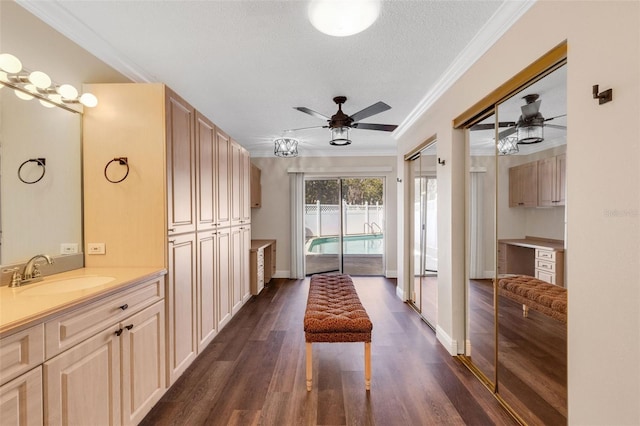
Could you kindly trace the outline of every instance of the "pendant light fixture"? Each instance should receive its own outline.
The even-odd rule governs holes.
[[[274,155],[280,157],[298,157],[298,151],[297,147],[299,142],[297,138],[295,138],[292,132],[286,132],[280,137],[274,139]]]

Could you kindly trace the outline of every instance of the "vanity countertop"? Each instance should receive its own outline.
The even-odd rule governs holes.
[[[165,275],[167,269],[147,267],[139,267],[137,268],[83,268],[44,277],[43,281],[14,288],[6,286],[0,287],[0,336],[12,333],[31,325],[36,322],[42,322],[59,313],[82,306],[93,301],[97,298],[106,296],[133,285]],[[84,289],[49,294],[40,290],[56,281],[82,278],[102,277],[110,277],[114,279],[109,282]]]

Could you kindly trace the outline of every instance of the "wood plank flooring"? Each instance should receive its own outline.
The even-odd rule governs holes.
[[[372,381],[370,393],[364,390],[364,349],[362,343],[330,343],[313,345],[314,366],[313,389],[307,393],[305,383],[305,350],[303,319],[309,285],[307,280],[274,279],[259,296],[252,298],[199,356],[141,423],[145,425],[467,425],[511,425],[515,423],[486,389],[456,358],[450,356],[437,341],[433,332],[408,305],[395,296],[395,281],[379,277],[353,277],[356,289],[374,325],[372,347]]]

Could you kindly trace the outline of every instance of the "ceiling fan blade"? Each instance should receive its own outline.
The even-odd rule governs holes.
[[[317,118],[329,121],[331,117],[328,117],[322,114],[305,107],[294,107],[294,109],[313,116]]]
[[[562,129],[566,130],[567,128],[567,126],[560,125],[546,124],[545,123],[544,127],[554,128],[558,129]]]
[[[329,128],[328,124],[323,126],[315,126],[299,128],[291,129],[284,130],[284,132],[291,132],[296,131],[313,129],[322,128]]]
[[[354,128],[370,130],[387,131],[392,132],[399,126],[395,125],[381,124],[363,123],[356,123],[352,124],[353,129]]]
[[[495,128],[495,124],[493,123],[480,123],[470,127],[470,130],[474,131],[479,130],[491,130]],[[499,127],[513,127],[517,124],[514,122],[499,122]]]
[[[545,122],[553,120],[557,118],[565,117],[568,114],[563,114],[556,116],[548,118],[547,118],[544,120]]]
[[[380,101],[350,116],[353,121],[356,122],[363,119],[382,112],[391,109],[391,107],[383,102]]]
[[[516,132],[516,128],[514,126],[503,131],[498,134],[498,139],[502,139],[506,137],[511,135]]]
[[[538,114],[541,103],[541,100],[537,100],[537,101],[523,105],[521,108],[522,114],[525,119],[536,116]]]

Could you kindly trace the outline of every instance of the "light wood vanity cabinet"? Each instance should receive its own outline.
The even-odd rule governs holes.
[[[561,286],[564,286],[564,252],[560,251],[545,249],[535,249],[535,277],[544,281]]]
[[[43,415],[42,366],[38,367],[0,386],[0,417],[2,426],[38,426],[43,424]]]

